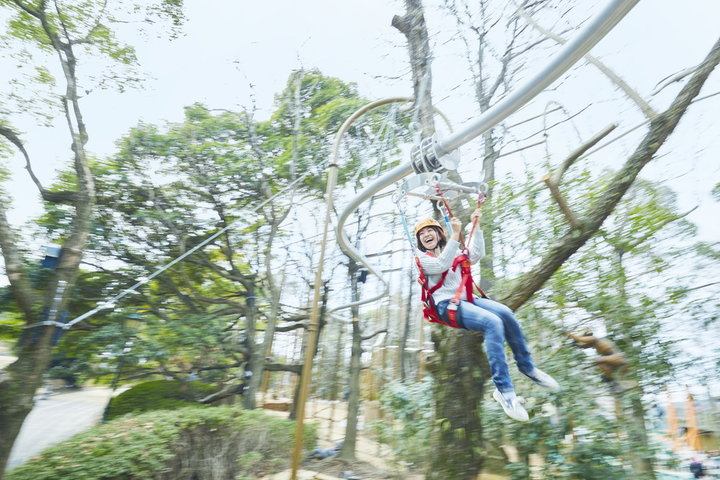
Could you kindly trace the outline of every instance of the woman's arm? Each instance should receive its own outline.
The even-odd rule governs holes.
[[[469,253],[469,259],[471,263],[475,263],[485,256],[485,247],[484,236],[479,224],[482,214],[481,210],[478,207],[471,215],[472,222],[476,222],[476,226],[471,239],[471,244],[467,246]]]
[[[419,256],[421,265],[423,270],[426,275],[433,275],[440,274],[445,271],[450,269],[459,249],[459,242],[451,237],[447,244],[441,253],[436,257],[425,254],[420,254]]]
[[[477,226],[476,229],[472,236],[471,243],[468,248],[469,252],[469,259],[471,263],[475,263],[485,256],[485,247],[484,236],[482,230]]]

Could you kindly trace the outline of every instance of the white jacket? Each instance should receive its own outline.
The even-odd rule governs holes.
[[[448,271],[442,286],[433,293],[433,298],[436,304],[443,300],[448,300],[453,298],[461,282],[460,265],[454,271],[450,270],[454,259],[461,254],[460,245],[458,241],[450,239],[441,253],[437,257],[427,252],[417,251],[416,253],[420,259],[420,263],[428,281],[428,287],[431,288],[439,282],[443,272]],[[470,245],[468,247],[469,255],[469,259],[472,265],[485,255],[485,248],[484,237],[479,227],[473,234]],[[464,289],[460,299],[467,300]]]

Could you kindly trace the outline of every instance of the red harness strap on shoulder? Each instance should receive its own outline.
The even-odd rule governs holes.
[[[437,311],[432,294],[442,286],[447,275],[448,271],[443,272],[439,281],[436,285],[430,288],[426,277],[422,268],[420,260],[418,256],[415,256],[416,263],[418,268],[419,275],[418,280],[421,286],[421,296],[423,316],[426,321],[433,323],[440,323],[455,328],[459,328],[459,327],[456,321],[448,322],[443,321]]]
[[[448,271],[443,272],[439,282],[431,288],[428,285],[428,281],[421,266],[420,260],[418,256],[415,257],[416,263],[418,267],[419,275],[418,281],[422,287],[421,292],[424,319],[432,323],[440,323],[455,328],[461,328],[457,320],[457,310],[464,291],[468,300],[473,299],[473,287],[477,288],[482,297],[487,298],[484,292],[474,284],[471,273],[471,266],[467,253],[463,253],[454,259],[451,269],[455,271],[459,265],[461,269],[461,282],[453,298],[448,305],[448,311],[447,322],[443,320],[437,312],[435,304],[432,295],[435,291],[441,287],[447,275]]]

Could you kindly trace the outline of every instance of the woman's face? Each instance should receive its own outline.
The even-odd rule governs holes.
[[[418,238],[425,249],[430,251],[434,250],[438,245],[439,239],[440,241],[440,236],[436,228],[429,226],[421,229],[418,233]]]

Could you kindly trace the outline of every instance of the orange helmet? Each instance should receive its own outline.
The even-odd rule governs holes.
[[[418,233],[425,227],[432,227],[438,232],[440,239],[438,244],[441,249],[447,244],[447,238],[444,230],[440,223],[432,218],[428,218],[420,221],[416,224],[414,229],[415,233],[416,244],[419,249],[424,252],[426,250],[423,246],[418,237]]]
[[[431,218],[427,218],[422,220],[415,225],[414,232],[417,237],[418,232],[422,229],[429,226],[436,227],[442,230],[443,228],[438,221],[435,220]]]

